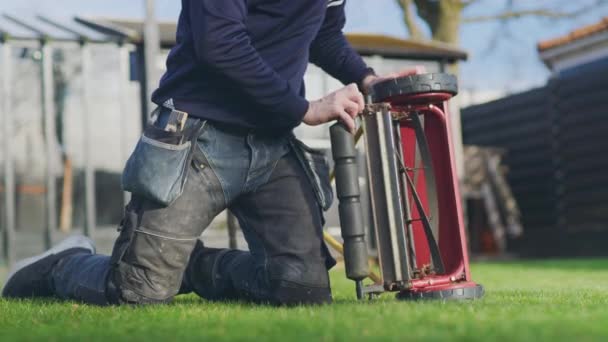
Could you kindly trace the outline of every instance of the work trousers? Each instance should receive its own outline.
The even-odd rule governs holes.
[[[290,133],[283,136],[257,133],[213,122],[205,122],[198,135],[182,194],[167,207],[134,193],[119,228],[120,233],[111,256],[84,254],[74,254],[60,261],[53,271],[53,283],[58,297],[96,304],[143,304],[168,302],[177,294],[193,291],[209,300],[243,300],[280,305],[330,303],[331,297],[328,270],[335,264],[322,239],[322,210],[307,171],[290,144]],[[222,249],[206,250],[198,240],[204,230],[216,216],[227,208],[238,218],[250,251]],[[158,121],[166,120],[168,114],[163,111]]]

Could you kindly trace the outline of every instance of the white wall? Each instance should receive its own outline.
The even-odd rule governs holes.
[[[66,77],[68,84],[65,97],[63,135],[65,140],[63,150],[71,158],[76,169],[82,168],[84,161],[84,140],[83,117],[88,114],[93,134],[89,137],[93,152],[91,157],[95,169],[117,172],[122,171],[125,156],[129,154],[136,142],[141,130],[140,119],[139,84],[120,79],[118,61],[119,61],[118,48],[114,45],[92,46],[91,103],[90,113],[83,113],[81,53],[77,44],[63,44],[54,50],[61,50],[64,60],[56,65]],[[14,44],[13,53],[13,83],[12,114],[15,125],[14,134],[14,154],[16,173],[21,181],[29,185],[42,184],[46,165],[47,158],[54,158],[55,172],[58,176],[63,173],[61,158],[62,153],[60,145],[54,155],[48,157],[45,152],[44,141],[39,61],[31,57],[37,46],[32,46],[25,59],[23,46]],[[128,82],[128,113],[121,114],[119,82]],[[128,132],[124,144],[119,134],[121,127]],[[1,161],[5,156],[0,156]]]
[[[95,169],[121,173],[126,158],[133,149],[141,131],[141,116],[139,87],[138,83],[121,79],[119,72],[119,58],[118,47],[111,45],[92,46],[92,67],[90,79],[92,80],[90,123],[93,128],[90,143],[93,151],[91,158]],[[44,173],[45,155],[42,122],[38,63],[29,59],[21,59],[17,57],[22,49],[15,49],[15,74],[20,76],[15,83],[15,109],[14,113],[17,123],[17,128],[15,132],[16,160],[17,173],[42,181]],[[64,122],[65,151],[72,159],[74,167],[78,169],[83,167],[85,153],[84,148],[82,81],[80,53],[77,45],[66,45],[61,47],[65,57],[62,67],[68,76],[68,87],[65,101]],[[311,64],[305,78],[308,99],[317,99],[342,87],[341,83],[326,74],[318,67]],[[365,59],[380,75],[389,73],[417,65],[424,65],[430,73],[439,71],[439,64],[435,62],[418,62],[371,57]],[[320,148],[329,147],[329,124],[312,127],[303,124],[296,129],[296,134],[311,146]],[[128,82],[128,110],[125,114],[121,112],[119,82]],[[126,141],[122,142],[120,134],[121,128],[127,131]],[[57,151],[55,158],[55,165],[60,165],[61,152]],[[161,57],[167,57],[165,51]],[[58,169],[56,173],[60,174],[62,170]]]
[[[121,172],[126,158],[134,148],[141,131],[141,114],[139,84],[122,78],[119,69],[119,52],[117,47],[110,45],[92,47],[91,94],[91,106],[89,115],[92,134],[89,138],[93,153],[91,157],[94,168],[110,171]],[[76,167],[83,166],[85,152],[82,148],[84,140],[83,129],[83,118],[82,77],[76,77],[70,85],[70,92],[66,100],[65,123],[66,148]],[[126,113],[121,112],[120,91],[120,82],[126,82],[127,88],[128,107]],[[121,130],[127,132],[126,141],[122,141]]]
[[[465,108],[473,105],[485,103],[499,99],[504,97],[509,94],[503,90],[490,90],[464,89],[460,89],[457,98],[458,103],[461,108]]]

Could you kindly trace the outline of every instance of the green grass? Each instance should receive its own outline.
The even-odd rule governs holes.
[[[378,340],[413,341],[422,340],[449,341],[608,341],[608,260],[567,260],[563,261],[537,261],[475,264],[472,270],[475,280],[486,285],[486,295],[483,300],[471,302],[396,302],[391,295],[386,295],[375,301],[358,303],[354,299],[352,282],[344,279],[342,271],[334,271],[333,278],[335,305],[320,307],[275,308],[234,303],[214,304],[203,301],[193,296],[178,298],[175,303],[167,306],[98,308],[80,304],[48,301],[0,301],[0,341],[13,341],[42,339],[51,341],[78,340],[112,341],[117,340],[196,340],[201,341],[234,340],[287,341],[349,340]]]

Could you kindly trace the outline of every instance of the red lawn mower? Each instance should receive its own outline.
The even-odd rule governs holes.
[[[340,123],[331,127],[332,152],[335,163],[335,177],[343,242],[343,252],[347,277],[355,281],[358,299],[388,291],[397,292],[397,298],[406,300],[425,299],[471,299],[483,297],[484,288],[471,280],[459,189],[455,168],[446,102],[458,93],[456,77],[448,74],[432,73],[402,77],[382,82],[374,86],[362,117],[362,130],[354,137]],[[372,212],[381,275],[370,274],[361,205],[355,142],[362,136],[365,142]],[[374,285],[364,286],[362,281],[369,276],[375,281]],[[341,248],[326,233],[326,241],[336,247]]]

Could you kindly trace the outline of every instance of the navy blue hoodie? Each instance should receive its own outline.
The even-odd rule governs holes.
[[[359,55],[349,45],[342,32],[345,23],[344,0],[182,0],[182,7],[177,30],[177,43],[168,57],[166,74],[161,79],[160,86],[153,95],[153,101],[159,105],[172,98],[176,108],[197,117],[254,129],[291,129],[300,123],[309,106],[306,100],[303,79],[309,60],[345,84],[361,82],[370,71]]]

